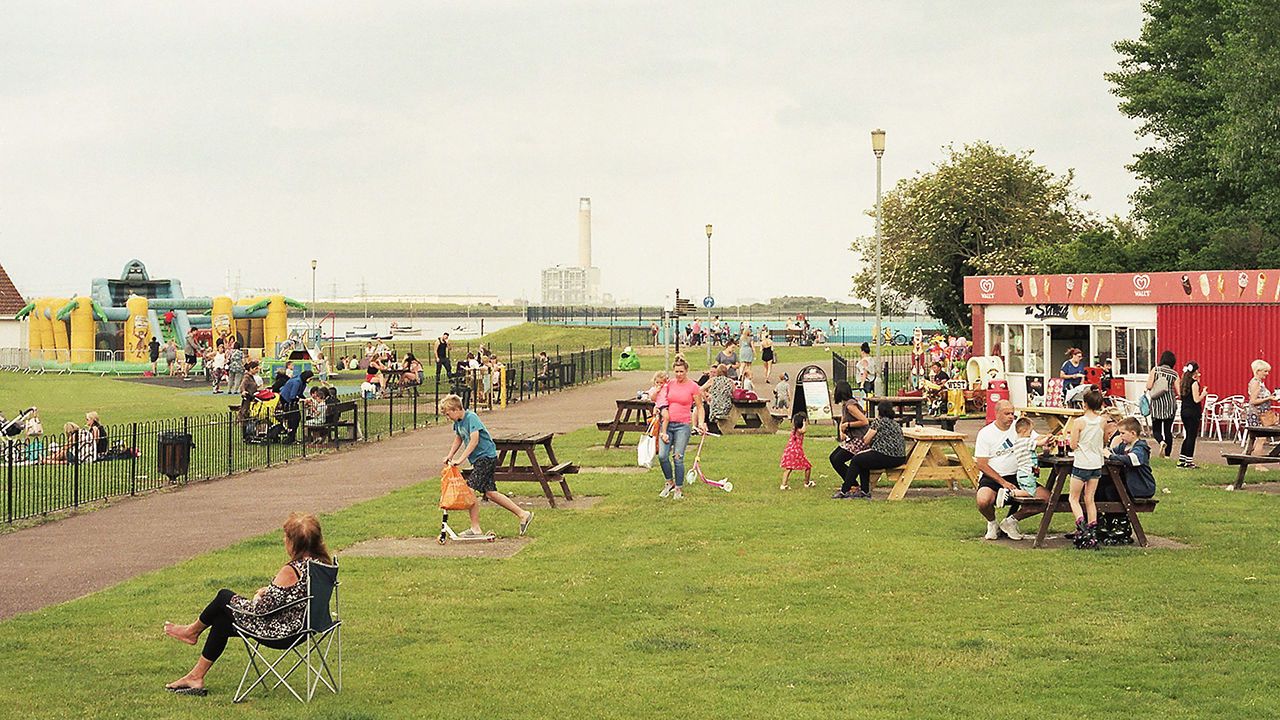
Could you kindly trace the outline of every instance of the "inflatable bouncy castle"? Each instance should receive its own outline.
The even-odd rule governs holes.
[[[28,321],[31,360],[45,367],[106,372],[141,372],[149,367],[149,346],[153,336],[163,345],[173,339],[181,352],[192,329],[207,346],[232,336],[253,356],[269,358],[288,335],[288,310],[306,307],[299,302],[280,295],[233,300],[229,297],[185,297],[179,279],[152,279],[141,260],[129,260],[118,279],[94,278],[88,295],[69,298],[35,298],[15,316]]]

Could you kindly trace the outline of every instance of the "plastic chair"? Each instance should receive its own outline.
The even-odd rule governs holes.
[[[270,617],[305,602],[303,628],[292,635],[277,639],[258,637],[236,623],[232,627],[244,643],[249,657],[233,702],[242,702],[254,688],[261,685],[269,691],[283,684],[300,702],[309,703],[321,683],[334,693],[340,693],[342,684],[341,643],[341,620],[338,614],[338,567],[336,557],[332,566],[313,560],[308,561],[306,596],[256,617]],[[305,699],[288,681],[294,671],[305,666]],[[329,663],[329,652],[337,640],[336,680]],[[291,656],[298,659],[282,674],[277,668]],[[262,648],[280,651],[279,655],[271,660]],[[269,675],[277,680],[271,687],[265,686]],[[251,669],[254,673],[253,681],[248,682]],[[259,669],[258,661],[264,664]]]

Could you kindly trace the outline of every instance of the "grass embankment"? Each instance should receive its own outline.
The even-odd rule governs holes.
[[[1185,473],[1157,460],[1161,509],[1143,518],[1149,532],[1191,543],[1191,550],[1018,551],[982,542],[983,524],[968,498],[884,502],[832,501],[822,428],[808,442],[821,487],[778,492],[777,460],[786,436],[712,438],[702,458],[708,475],[734,479],[733,494],[699,485],[681,502],[658,500],[659,476],[586,473],[571,479],[576,494],[605,496],[592,510],[539,510],[527,549],[510,559],[350,558],[343,560],[344,694],[319,696],[307,713],[346,718],[744,717],[855,718],[986,717],[998,706],[1026,717],[1064,717],[1070,708],[1115,709],[1128,717],[1275,717],[1280,712],[1273,598],[1280,575],[1272,555],[1280,523],[1276,497],[1205,488],[1201,482],[1227,483],[1231,472],[1218,468]],[[25,719],[75,717],[206,717],[224,715],[246,658],[234,643],[207,680],[212,694],[204,699],[169,696],[160,686],[186,672],[199,651],[161,636],[162,620],[187,621],[224,585],[249,593],[274,573],[283,559],[278,530],[0,626],[0,687],[6,688],[3,715]],[[330,547],[339,552],[362,539],[433,536],[438,527],[436,480],[322,518]],[[601,433],[588,428],[556,440],[559,455],[589,466],[631,464],[633,450],[600,451]],[[285,692],[234,709],[239,718],[276,717],[299,709]],[[503,511],[485,506],[484,525],[514,536],[516,521]]]

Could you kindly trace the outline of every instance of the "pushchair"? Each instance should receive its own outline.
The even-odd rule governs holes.
[[[283,435],[284,428],[278,415],[280,400],[277,393],[265,389],[259,391],[251,397],[248,414],[243,424],[242,433],[244,442],[252,444],[261,444],[269,442],[279,442],[279,438]]]

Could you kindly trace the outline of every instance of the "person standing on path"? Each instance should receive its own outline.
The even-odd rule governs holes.
[[[755,340],[748,326],[740,337],[741,351],[740,358],[739,377],[749,371],[755,359]]]
[[[446,378],[450,378],[451,374],[449,356],[449,333],[446,332],[439,337],[435,348],[436,366],[436,378],[439,379],[442,368],[444,371]]]
[[[1201,372],[1199,364],[1193,361],[1187,363],[1184,367],[1179,389],[1181,398],[1181,417],[1184,429],[1184,438],[1180,450],[1177,466],[1181,468],[1196,468],[1194,461],[1195,447],[1201,427],[1204,400],[1207,390],[1201,385]]]
[[[450,449],[443,461],[446,466],[459,466],[464,456],[473,467],[466,484],[473,490],[482,494],[486,498],[520,518],[519,535],[524,536],[533,518],[533,511],[524,511],[509,498],[497,490],[494,475],[498,456],[496,445],[484,424],[473,411],[464,409],[461,397],[450,394],[440,400],[440,409],[453,424],[454,438]],[[479,503],[473,503],[470,509],[470,528],[462,533],[461,537],[479,537],[483,535],[479,519]]]
[[[875,395],[875,381],[876,375],[869,342],[863,342],[860,347],[860,357],[856,366],[858,384],[866,395],[871,396]]]
[[[764,331],[760,340],[761,350],[761,360],[764,366],[765,373],[764,378],[766,384],[771,384],[771,368],[775,360],[775,354],[771,337]]]
[[[660,438],[659,460],[666,482],[659,496],[664,498],[670,496],[677,500],[683,499],[684,469],[684,455],[694,427],[703,434],[708,430],[702,416],[703,392],[695,382],[688,377],[688,363],[683,357],[678,355],[672,366],[675,379],[666,384],[668,421],[666,430]]]
[[[1146,385],[1151,410],[1153,435],[1159,445],[1163,445],[1163,457],[1171,456],[1173,445],[1173,424],[1178,408],[1179,397],[1178,392],[1178,375],[1174,368],[1176,361],[1174,353],[1168,349],[1161,353],[1158,365],[1150,371]]]

